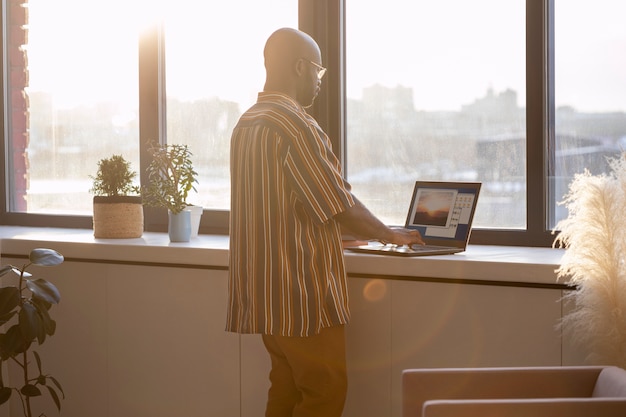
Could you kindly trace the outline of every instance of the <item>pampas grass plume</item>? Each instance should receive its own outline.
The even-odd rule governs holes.
[[[562,318],[561,327],[571,330],[575,341],[583,346],[589,353],[588,360],[591,364],[614,365],[626,368],[626,153],[619,158],[609,160],[611,170],[610,174],[592,175],[587,171],[575,176],[563,203],[568,209],[568,217],[557,224],[556,229],[561,231],[554,240],[554,246],[566,249],[556,276],[577,288],[567,293],[565,299],[573,308]]]

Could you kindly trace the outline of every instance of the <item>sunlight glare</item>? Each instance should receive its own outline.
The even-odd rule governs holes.
[[[162,18],[163,0],[112,0],[104,2],[86,2],[82,0],[29,0],[29,42],[26,48],[30,66],[29,93],[45,93],[51,95],[57,108],[67,108],[106,101],[119,101],[131,107],[137,107],[137,57],[139,32]]]

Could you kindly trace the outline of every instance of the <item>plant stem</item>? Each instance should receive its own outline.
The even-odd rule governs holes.
[[[18,287],[20,292],[20,306],[24,305],[23,304],[23,297],[21,297],[21,294],[24,289],[23,287],[24,279],[24,274],[26,270],[32,263],[28,263],[23,265],[20,271],[19,283]]]
[[[21,294],[24,289],[24,273],[27,267],[31,265],[31,263],[27,263],[22,267],[19,280],[20,300],[20,306],[23,306],[24,303]],[[22,366],[24,379],[24,387],[29,383],[28,374],[28,363],[27,350],[23,354],[23,362]],[[23,406],[26,417],[32,417],[31,405],[29,396],[25,396],[24,402]]]
[[[14,388],[14,389],[17,393],[19,395],[20,401],[22,405],[22,407],[25,417],[29,417],[26,414],[26,409],[24,397],[21,393],[17,388]]]
[[[9,359],[11,359],[18,365],[22,368],[24,368],[25,364],[22,364],[16,357],[12,357]]]
[[[24,381],[24,385],[27,385],[29,383],[28,374],[27,350],[23,354],[23,361],[24,365],[23,367]],[[25,411],[25,415],[28,417],[32,417],[31,407],[30,402],[30,397],[26,395],[25,401],[26,407]]]

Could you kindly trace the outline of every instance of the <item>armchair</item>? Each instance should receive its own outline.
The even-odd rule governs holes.
[[[408,417],[558,417],[626,417],[626,370],[611,366],[564,366],[559,367],[412,369],[403,371],[402,379],[402,417]]]

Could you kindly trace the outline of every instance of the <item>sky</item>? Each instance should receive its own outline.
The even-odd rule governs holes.
[[[29,61],[31,65],[31,91],[56,91],[59,106],[112,98],[132,104],[136,103],[137,37],[143,27],[166,15],[168,93],[186,100],[216,96],[250,105],[263,85],[262,48],[267,37],[276,27],[297,25],[297,2],[290,0],[248,1],[245,6],[235,1],[179,0],[170,3],[159,0],[109,0],[100,2],[79,0],[30,0]],[[435,1],[401,0],[346,0],[348,96],[359,99],[364,88],[377,84],[393,88],[399,85],[413,89],[416,110],[456,110],[485,95],[489,88],[498,93],[510,88],[518,93],[518,104],[523,106],[525,98],[525,0],[439,0]],[[557,56],[557,105],[567,104],[583,111],[626,111],[626,26],[622,17],[626,15],[626,3],[622,0],[556,0]],[[163,4],[174,5],[173,9],[160,10]]]
[[[363,88],[377,82],[388,87],[399,85],[413,88],[415,105],[418,110],[458,110],[462,105],[484,96],[489,87],[499,92],[509,88],[517,90],[520,100],[524,98],[524,0],[426,1],[409,2],[398,0],[387,0],[385,8],[373,7],[373,2],[349,1],[347,16],[347,37],[348,95],[358,98]],[[480,12],[476,18],[467,18],[480,9],[490,10],[488,14]],[[373,21],[381,22],[372,26]]]

